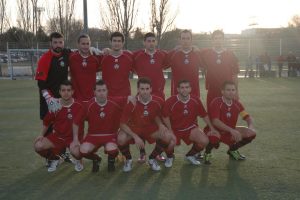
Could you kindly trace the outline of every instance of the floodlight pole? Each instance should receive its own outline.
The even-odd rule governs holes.
[[[87,8],[87,0],[83,0],[83,7],[84,21],[84,28],[83,32],[86,33],[88,33],[88,23]]]

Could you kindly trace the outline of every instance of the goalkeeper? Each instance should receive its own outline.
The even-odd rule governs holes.
[[[64,48],[64,40],[63,35],[57,32],[50,33],[50,46],[49,51],[42,55],[38,63],[35,78],[37,81],[39,90],[40,102],[40,118],[42,121],[48,112],[53,113],[58,111],[62,108],[58,100],[60,96],[59,91],[59,87],[61,83],[68,79],[68,58],[70,51]],[[66,160],[64,161],[71,162],[67,154],[64,153],[60,155]],[[51,125],[44,136],[52,132],[52,126]]]

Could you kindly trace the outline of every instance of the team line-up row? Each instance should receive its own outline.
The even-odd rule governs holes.
[[[146,33],[144,39],[145,49],[134,52],[123,51],[124,37],[121,33],[116,32],[111,35],[111,48],[104,54],[91,52],[89,35],[81,35],[78,39],[78,51],[74,52],[64,49],[63,36],[59,33],[55,32],[50,35],[50,49],[40,58],[36,74],[40,95],[40,116],[43,121],[43,127],[41,135],[35,140],[34,147],[37,153],[49,160],[48,172],[55,171],[59,162],[59,157],[67,147],[73,156],[76,171],[80,171],[84,168],[81,161],[83,157],[93,160],[93,171],[98,171],[101,159],[95,152],[103,145],[108,156],[108,171],[115,170],[115,159],[120,151],[125,158],[123,171],[127,172],[132,169],[132,159],[129,149],[129,144],[135,143],[140,150],[140,161],[145,161],[145,141],[156,144],[150,156],[148,162],[152,170],[159,171],[160,167],[156,159],[161,157],[162,152],[166,152],[165,167],[171,167],[174,159],[174,148],[182,140],[187,144],[193,144],[190,151],[186,155],[186,159],[194,165],[201,164],[196,155],[205,149],[204,157],[205,163],[209,164],[211,160],[211,150],[218,147],[221,141],[229,146],[228,155],[237,160],[242,160],[246,157],[239,153],[238,149],[253,140],[256,134],[252,119],[245,111],[241,103],[237,99],[237,85],[238,61],[232,52],[223,48],[224,33],[218,30],[212,33],[212,40],[213,48],[200,50],[192,46],[192,33],[185,29],[180,35],[180,46],[169,52],[156,49],[156,39],[154,33]],[[200,66],[206,70],[207,106],[207,113],[200,100],[199,79],[199,70]],[[171,87],[171,96],[165,102],[163,69],[171,67],[172,74]],[[131,96],[129,77],[131,71],[135,72],[139,78],[137,85],[138,92],[135,96]],[[247,123],[247,127],[237,127],[236,123],[240,114]],[[197,116],[202,117],[207,125],[203,130],[198,127]],[[96,82],[96,73],[101,69],[103,81]],[[84,121],[88,121],[88,132],[84,137]],[[72,81],[67,81],[69,72]]]

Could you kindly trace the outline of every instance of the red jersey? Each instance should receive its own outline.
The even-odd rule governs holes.
[[[203,66],[206,70],[206,89],[209,90],[217,90],[215,91],[219,93],[219,96],[221,96],[221,88],[224,82],[227,81],[233,81],[239,72],[239,67],[238,60],[232,51],[228,50],[225,50],[219,53],[218,53],[213,49],[205,49],[200,52],[200,56]]]
[[[87,101],[91,99],[94,95],[94,93],[93,89],[96,83],[96,73],[100,70],[101,56],[97,56],[91,55],[85,58],[81,56],[79,52],[74,52],[69,56],[70,68],[70,74],[72,83],[74,90],[74,98],[79,101]]]
[[[177,84],[179,81],[184,79],[190,81],[192,89],[191,94],[195,96],[200,97],[199,77],[200,63],[201,65],[200,59],[198,55],[200,53],[198,53],[193,50],[187,53],[185,53],[182,51],[174,50],[168,53],[168,63],[171,68],[172,72],[171,93],[171,95],[175,95],[178,93],[177,90]]]
[[[172,96],[168,99],[166,101],[164,105],[163,112],[163,117],[169,117],[170,119],[171,125],[173,130],[176,131],[184,131],[194,127],[198,126],[197,119],[198,115],[202,118],[206,116],[207,114],[205,109],[199,98],[192,96],[185,102],[181,101],[178,97],[177,94],[176,96]]]
[[[108,95],[111,96],[128,96],[131,94],[131,90],[129,78],[130,72],[132,71],[133,61],[132,54],[124,51],[121,55],[117,56],[108,55],[104,56],[101,63],[102,71],[102,78],[105,82],[108,88]]]
[[[116,100],[117,99],[108,98],[106,103],[103,105],[99,105],[101,104],[97,103],[95,98],[94,98],[89,101],[88,106],[86,117],[86,118],[88,122],[88,134],[116,134],[119,128],[120,123],[120,119],[122,112],[122,108],[126,102],[127,98],[120,99]]]
[[[232,100],[232,104],[231,105],[227,105],[221,96],[213,100],[209,106],[209,116],[211,120],[216,119],[218,119],[228,126],[235,129],[237,122],[239,114],[243,119],[248,119],[249,115],[245,110],[243,106],[240,102],[236,100]]]
[[[153,125],[157,126],[155,120],[156,116],[161,116],[161,110],[163,102],[164,101],[160,98],[155,96],[152,96],[150,101],[147,103],[142,103],[137,96],[137,101],[135,107],[131,102],[125,105],[123,113],[122,112],[121,123],[127,124],[132,130],[141,129],[147,130],[149,127],[153,127]]]
[[[83,106],[79,103],[75,101],[70,105],[68,106],[63,106],[60,111],[53,113],[49,113],[49,111],[43,120],[43,125],[48,126],[53,123],[53,132],[58,135],[58,137],[62,138],[66,138],[73,137],[72,123],[73,124],[74,123],[79,126],[82,122],[84,117],[84,111]]]
[[[165,97],[164,92],[165,80],[163,72],[163,70],[167,65],[167,53],[164,51],[158,50],[157,49],[153,55],[151,55],[145,52],[145,50],[141,50],[134,52],[133,57],[134,55],[134,70],[140,79],[140,77],[146,77],[150,79],[152,83],[152,94],[160,97],[164,99]]]

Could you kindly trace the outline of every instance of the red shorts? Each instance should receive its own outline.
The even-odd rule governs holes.
[[[73,141],[73,138],[72,137],[64,138],[59,137],[57,134],[53,133],[50,134],[45,137],[50,141],[52,142],[55,147],[55,149],[59,152],[66,148],[67,147],[69,147],[71,142]]]
[[[209,140],[212,144],[215,144],[221,142],[230,146],[231,145],[235,144],[236,143],[234,139],[233,139],[231,134],[228,132],[222,131],[224,132],[220,131],[219,132],[221,136],[222,137],[218,138],[215,136],[208,136]],[[211,130],[207,127],[205,127],[204,130],[205,134],[206,134]]]
[[[100,134],[98,135],[92,134],[94,135],[90,134],[87,134],[82,143],[87,142],[85,143],[90,143],[96,146],[96,148],[100,147],[108,143],[113,143],[117,145],[117,134],[101,135]]]
[[[139,136],[142,140],[146,141],[150,144],[151,144],[155,143],[156,139],[152,138],[151,136],[154,132],[158,131],[158,126],[156,125],[154,125],[149,127],[143,128],[144,129],[134,127],[130,127],[133,132]],[[130,144],[135,144],[134,139],[132,139],[131,141],[130,139]]]
[[[197,128],[199,127],[195,125],[195,126],[192,127],[186,130],[182,131],[174,131],[174,133],[176,137],[177,140],[176,145],[180,145],[181,144],[181,140],[183,140],[186,145],[191,145],[189,144],[193,143],[189,138],[192,130],[195,128]]]

